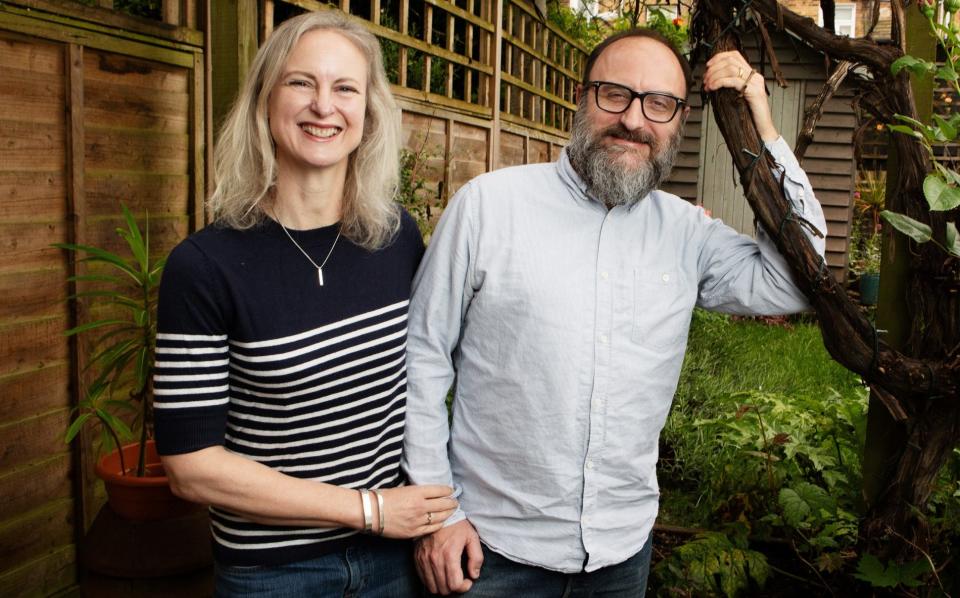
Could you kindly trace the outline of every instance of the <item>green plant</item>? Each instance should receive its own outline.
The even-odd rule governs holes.
[[[796,319],[787,326],[768,326],[752,320],[741,320],[697,310],[694,314],[686,359],[671,413],[663,430],[659,473],[662,494],[661,523],[728,531],[742,527],[748,536],[743,548],[765,552],[774,546],[786,547],[793,555],[788,562],[782,548],[767,553],[770,577],[805,577],[804,582],[819,588],[845,589],[834,595],[851,595],[855,581],[878,572],[878,581],[896,578],[901,590],[914,580],[940,585],[948,594],[960,579],[960,569],[950,557],[950,547],[960,545],[960,449],[955,449],[922,513],[935,548],[928,560],[939,565],[920,572],[920,565],[889,562],[878,568],[863,562],[858,528],[866,513],[861,494],[861,458],[866,435],[867,392],[857,378],[830,360],[824,349],[815,325]],[[658,573],[669,587],[682,586],[680,575],[690,565],[672,555],[668,560],[676,570]],[[682,595],[705,595],[723,591],[709,588]],[[702,545],[697,554],[710,552]]]
[[[400,178],[397,193],[397,200],[416,220],[422,236],[428,241],[435,225],[432,219],[432,213],[430,198],[423,173],[426,163],[429,158],[426,149],[427,136],[425,137],[415,152],[405,149],[401,150],[400,161]]]
[[[652,572],[666,595],[719,595],[733,597],[753,587],[762,588],[765,584],[770,572],[766,557],[761,553],[749,549],[745,531],[741,528],[730,534],[708,532],[700,534],[693,540],[674,549],[670,557],[658,563]]]
[[[98,247],[76,244],[58,244],[54,246],[85,256],[78,261],[99,267],[98,271],[71,277],[71,282],[98,285],[98,289],[80,291],[71,296],[72,300],[90,299],[90,310],[106,311],[107,315],[79,325],[65,332],[68,337],[96,330],[101,333],[92,343],[92,354],[86,366],[91,372],[93,379],[75,410],[77,416],[66,432],[65,441],[70,443],[89,420],[100,422],[105,447],[119,445],[121,440],[134,435],[118,413],[134,412],[135,429],[139,431],[140,448],[136,476],[145,474],[144,447],[151,427],[152,401],[151,379],[155,360],[156,324],[155,320],[157,293],[165,258],[153,259],[150,254],[149,217],[143,234],[127,205],[120,204],[125,227],[118,227],[116,231],[126,244],[130,256],[123,256]],[[120,457],[123,476],[128,473],[121,450]]]
[[[862,170],[858,174],[857,190],[854,195],[854,201],[857,218],[856,225],[863,227],[870,226],[869,234],[879,233],[881,213],[884,208],[885,200],[887,179],[885,171]]]
[[[923,192],[930,211],[949,211],[960,206],[960,174],[955,169],[951,157],[936,151],[937,146],[955,142],[960,134],[960,112],[943,116],[934,113],[928,124],[900,114],[894,116],[901,124],[888,125],[889,130],[914,137],[926,150],[935,169],[924,178]],[[921,2],[920,7],[927,19],[931,32],[946,55],[945,63],[940,64],[908,55],[901,57],[891,65],[891,71],[895,76],[904,69],[917,76],[932,76],[935,82],[940,82],[949,87],[953,93],[960,94],[960,76],[957,69],[960,58],[960,29],[954,22],[953,16],[960,8],[960,3],[953,0],[942,2],[946,17],[942,22],[937,19],[933,2]],[[946,224],[945,244],[937,241],[930,226],[900,213],[884,210],[880,215],[898,230],[918,243],[932,242],[951,255],[960,257],[960,235],[955,224],[951,221]]]
[[[849,240],[849,269],[855,274],[860,275],[879,272],[880,268],[882,248],[882,233],[879,231],[871,234],[869,231],[865,232],[862,227],[854,223]]]
[[[689,55],[690,51],[689,29],[688,26],[682,17],[671,18],[657,7],[649,7],[646,26],[659,32],[665,37],[678,49],[685,55]]]

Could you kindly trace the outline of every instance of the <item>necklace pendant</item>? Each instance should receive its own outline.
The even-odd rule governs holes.
[[[324,286],[324,279],[322,271],[322,267],[317,267],[317,271],[319,286]]]

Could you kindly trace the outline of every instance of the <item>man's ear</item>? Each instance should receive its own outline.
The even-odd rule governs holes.
[[[691,109],[689,105],[685,105],[683,109],[682,110],[681,118],[682,118],[681,122],[681,126],[685,125]]]
[[[584,89],[582,84],[578,84],[575,89],[575,104],[579,105],[581,98]]]

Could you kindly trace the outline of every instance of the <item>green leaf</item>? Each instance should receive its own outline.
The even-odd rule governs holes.
[[[946,248],[948,252],[957,257],[960,257],[960,235],[958,235],[958,230],[956,226],[953,222],[948,222],[946,225]]]
[[[778,502],[783,510],[784,514],[784,518],[788,525],[793,527],[797,527],[810,515],[811,511],[809,504],[794,490],[790,488],[782,488],[778,497]]]
[[[922,577],[931,570],[929,561],[924,558],[904,565],[899,568],[899,579],[901,584],[907,587],[921,587],[924,583]]]
[[[884,568],[883,564],[874,555],[867,553],[861,559],[859,563],[857,572],[854,577],[870,583],[873,587],[888,588],[895,587],[899,582],[899,572],[890,567]]]
[[[926,180],[924,181],[924,191],[931,211],[948,211],[960,206],[960,190],[955,187],[945,186],[933,197],[927,193]],[[927,178],[935,177],[935,175],[928,175]]]
[[[950,123],[938,115],[933,115],[933,119],[943,136],[945,141],[953,141],[957,135],[957,129]]]
[[[911,73],[917,76],[921,76],[935,71],[937,67],[935,63],[930,62],[908,55],[906,55],[896,60],[891,66],[891,73],[896,76],[901,70],[906,69]]]
[[[83,413],[75,419],[66,432],[64,441],[68,444],[77,436],[86,422],[92,415],[91,413]]]
[[[891,131],[900,133],[920,139],[924,139],[924,135],[920,132],[910,127],[901,125],[887,125],[887,129]]]
[[[947,81],[956,81],[958,78],[958,74],[951,65],[945,64],[937,69],[935,76],[940,79]]]
[[[924,195],[929,205],[932,206],[939,201],[939,197],[948,187],[947,183],[941,178],[934,174],[928,174],[925,178],[923,184]]]
[[[905,215],[887,210],[883,210],[880,215],[896,229],[919,243],[924,243],[930,241],[932,237],[932,232],[929,226],[913,219]]]

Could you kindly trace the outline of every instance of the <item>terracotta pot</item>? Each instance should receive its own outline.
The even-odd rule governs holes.
[[[96,468],[96,475],[103,480],[107,491],[109,507],[119,516],[125,519],[137,521],[149,521],[181,516],[202,508],[201,506],[176,497],[170,489],[168,480],[156,451],[154,440],[148,440],[146,446],[146,474],[141,477],[136,476],[136,470],[139,454],[139,442],[122,446],[127,475],[121,473],[119,451],[114,451],[102,457],[98,462]]]

